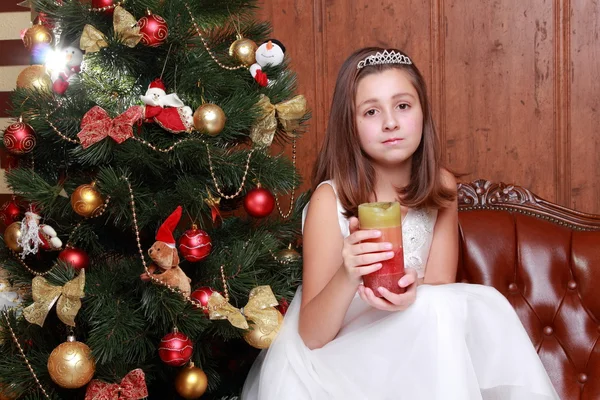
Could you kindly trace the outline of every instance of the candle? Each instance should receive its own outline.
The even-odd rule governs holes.
[[[399,202],[377,202],[375,203],[365,203],[358,206],[358,216],[360,225],[360,229],[373,229],[381,231],[381,236],[369,241],[378,242],[388,242],[392,244],[393,258],[382,261],[382,268],[370,274],[363,276],[363,282],[365,286],[371,288],[377,297],[382,297],[377,288],[383,287],[396,294],[405,293],[405,288],[401,288],[397,283],[405,273],[402,237],[401,208]]]

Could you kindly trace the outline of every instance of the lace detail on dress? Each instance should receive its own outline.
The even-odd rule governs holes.
[[[424,277],[425,270],[432,241],[434,228],[437,217],[437,209],[410,209],[406,216],[402,227],[404,252],[405,267],[415,269],[419,278]]]

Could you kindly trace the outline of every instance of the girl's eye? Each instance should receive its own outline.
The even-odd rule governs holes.
[[[405,110],[409,108],[409,105],[405,103],[401,103],[403,104],[399,104],[398,106],[401,110]]]
[[[367,111],[366,110],[365,115],[371,116],[375,115],[376,111],[373,109]]]

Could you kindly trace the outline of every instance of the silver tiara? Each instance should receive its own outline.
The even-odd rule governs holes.
[[[401,53],[393,51],[384,50],[383,52],[378,52],[373,55],[371,55],[360,61],[357,65],[357,69],[361,69],[366,66],[374,65],[389,64],[402,64],[411,65],[412,63],[409,57]]]

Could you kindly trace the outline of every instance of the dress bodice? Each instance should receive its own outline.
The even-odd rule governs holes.
[[[405,267],[415,269],[419,278],[423,278],[432,241],[434,228],[437,218],[437,209],[409,209],[402,221],[402,227]],[[349,220],[344,215],[344,210],[338,197],[337,190],[333,181],[328,180],[323,182],[319,185],[328,184],[332,187],[336,195],[338,220],[341,232],[344,238],[349,235]],[[308,203],[303,212],[303,226],[308,207]]]

